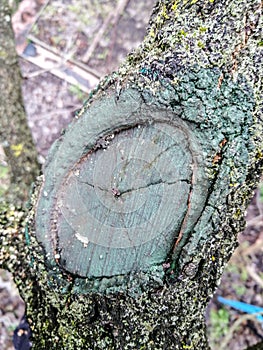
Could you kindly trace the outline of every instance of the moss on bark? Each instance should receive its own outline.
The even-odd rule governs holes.
[[[11,169],[11,184],[8,195],[11,201],[19,205],[23,203],[28,196],[29,189],[32,183],[39,172],[39,168],[37,158],[37,154],[27,122],[21,91],[21,76],[16,52],[15,48],[14,37],[11,24],[11,11],[8,0],[3,0],[0,5],[0,101],[0,142],[3,147],[7,157],[8,163]]]

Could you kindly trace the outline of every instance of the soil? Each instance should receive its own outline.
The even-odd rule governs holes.
[[[22,87],[28,120],[39,155],[40,162],[44,163],[46,155],[52,143],[74,117],[74,111],[80,107],[87,96],[82,90],[55,76],[51,70],[44,70],[29,62],[28,58],[37,55],[37,43],[42,43],[47,48],[56,52],[62,58],[69,57],[87,66],[94,76],[94,80],[86,83],[92,86],[97,79],[117,68],[128,52],[137,47],[144,37],[146,27],[152,8],[152,0],[139,1],[135,0],[90,0],[23,0],[13,18],[13,25],[16,37],[17,51],[24,58],[20,58],[21,71],[24,78]],[[263,307],[263,261],[262,257],[263,235],[263,203],[258,189],[248,209],[246,219],[248,224],[246,230],[239,235],[240,245],[230,262],[222,278],[221,283],[207,310],[207,321],[211,345],[214,350],[220,349],[220,345],[229,333],[230,326],[240,317],[241,313],[228,307],[223,306],[217,300],[218,295]],[[24,313],[24,307],[10,276],[6,271],[0,270],[0,349],[7,350],[13,349],[12,340],[12,334]],[[263,339],[263,331],[262,324],[254,320],[246,320],[231,335],[230,340],[225,348],[236,350],[241,350],[258,342]],[[99,36],[100,28],[104,28],[103,33]]]

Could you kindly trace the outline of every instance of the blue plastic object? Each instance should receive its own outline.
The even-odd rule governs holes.
[[[31,341],[30,343],[31,332],[30,328],[25,316],[24,316],[21,321],[17,328],[15,330],[13,336],[13,343],[15,350],[30,350],[32,346]]]
[[[28,43],[28,44],[24,50],[23,53],[24,56],[28,56],[29,58],[29,56],[33,57],[37,56],[37,50],[33,43]]]
[[[218,296],[218,301],[223,304],[226,305],[227,305],[238,310],[249,314],[253,314],[261,312],[263,312],[263,308],[242,302],[239,301],[226,299],[220,296]],[[256,318],[261,322],[263,322],[263,315],[257,315]]]

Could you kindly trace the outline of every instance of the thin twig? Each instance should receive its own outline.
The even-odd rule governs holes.
[[[240,254],[241,252],[244,257],[252,254],[258,251],[263,251],[263,233],[261,233],[257,240],[250,246],[244,248],[240,247],[239,252]]]
[[[247,227],[257,225],[263,224],[263,214],[259,215],[247,221],[246,226]]]
[[[259,285],[260,285],[261,288],[263,288],[263,280],[256,272],[253,267],[254,266],[248,266],[247,264],[246,268],[248,273],[253,280]]]
[[[83,55],[82,60],[83,62],[88,63],[95,50],[97,46],[101,40],[106,30],[110,23],[114,25],[118,22],[119,18],[125,9],[129,1],[130,0],[120,0],[118,4],[116,9],[115,9],[107,16],[99,30],[97,34],[94,38],[91,44],[85,54]]]
[[[32,24],[31,24],[29,28],[26,32],[25,36],[26,38],[34,26],[37,22],[44,11],[45,9],[48,5],[50,1],[51,0],[46,0],[46,1],[39,11],[36,15],[35,19]]]
[[[115,25],[118,21],[121,15],[122,15],[130,0],[120,0],[117,7],[116,11],[114,11],[114,15],[112,24]]]
[[[102,37],[103,37],[104,33],[106,30],[108,26],[111,21],[113,15],[112,11],[106,18],[92,42],[85,54],[83,55],[82,60],[83,62],[88,63]]]
[[[224,350],[228,348],[228,346],[227,346],[232,338],[234,333],[242,323],[248,320],[256,321],[261,323],[262,324],[259,320],[257,320],[256,316],[261,315],[263,315],[263,310],[262,312],[254,313],[253,315],[251,314],[246,314],[242,316],[241,316],[233,323],[225,337],[221,340],[221,344],[218,349],[219,350]]]

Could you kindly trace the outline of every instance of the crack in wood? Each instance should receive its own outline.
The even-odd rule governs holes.
[[[191,233],[191,229],[196,220],[196,216],[192,211],[192,203],[195,193],[196,177],[201,176],[197,169],[200,157],[198,144],[191,145],[195,141],[195,137],[183,122],[177,123],[167,111],[144,112],[145,105],[139,112],[137,106],[129,115],[129,124],[113,127],[98,124],[88,138],[83,130],[84,126],[82,121],[80,137],[81,141],[77,143],[79,148],[74,151],[76,162],[70,154],[71,159],[68,169],[57,183],[53,202],[58,222],[57,226],[50,224],[56,231],[57,241],[52,243],[55,252],[59,252],[65,269],[81,276],[113,276],[160,264],[168,258],[171,250],[176,250],[179,243]],[[67,139],[65,152],[71,150],[72,139],[66,135],[62,136]],[[123,94],[117,104],[113,102],[113,109],[122,108]],[[60,157],[65,158],[63,151],[58,150]],[[72,251],[81,250],[75,257]],[[101,127],[103,132],[94,131]],[[138,103],[132,95],[133,103]],[[97,258],[103,256],[102,260]]]
[[[144,189],[161,184],[173,185],[181,182],[185,182],[189,184],[190,184],[190,180],[186,179],[179,179],[175,181],[164,181],[161,179],[157,181],[152,183],[146,184],[146,185],[135,188],[131,188],[124,191],[121,191],[117,188],[109,188],[111,189],[104,188],[95,184],[92,184],[87,181],[82,181],[78,180],[79,183],[85,184],[94,189],[98,188],[99,189],[104,192],[110,193],[114,195],[113,196],[119,197],[125,194],[138,191],[142,189]],[[114,192],[116,191],[117,193]]]

